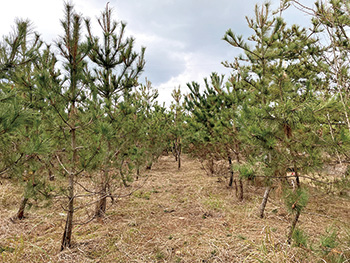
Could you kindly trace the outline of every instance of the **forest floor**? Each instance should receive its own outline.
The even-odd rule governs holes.
[[[229,188],[225,179],[220,180],[214,176],[208,176],[198,161],[185,156],[180,171],[172,156],[162,156],[150,171],[145,172],[148,176],[135,181],[123,191],[132,193],[128,196],[118,199],[112,206],[109,200],[108,209],[104,220],[82,223],[92,215],[94,205],[86,206],[76,212],[72,247],[60,253],[60,245],[65,223],[65,212],[62,207],[63,202],[59,198],[50,202],[34,201],[30,209],[26,211],[26,218],[20,221],[14,221],[10,219],[16,212],[21,195],[21,190],[4,180],[0,186],[0,261],[5,262],[192,262],[346,262],[350,257],[350,198],[336,195],[328,195],[310,188],[310,200],[306,209],[302,212],[298,226],[307,237],[307,245],[294,246],[286,244],[286,235],[292,217],[287,211],[284,204],[281,190],[277,187],[272,193],[266,209],[266,215],[263,220],[256,216],[265,188],[247,181],[244,186],[245,190],[244,202],[239,202],[236,197],[234,188]]]

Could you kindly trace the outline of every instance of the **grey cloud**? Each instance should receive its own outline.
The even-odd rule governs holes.
[[[145,72],[144,72],[143,76],[147,77],[153,84],[158,85],[165,82],[175,75],[175,76],[183,72],[184,68],[184,60],[180,57],[176,57],[172,56],[168,51],[160,49],[161,50],[156,50],[150,47],[147,51],[145,56],[146,60]]]
[[[146,46],[146,68],[143,76],[147,77],[156,85],[164,83],[188,70],[188,65],[183,57],[187,54],[195,54],[195,59],[208,58],[204,61],[194,60],[193,67],[198,67],[198,72],[211,72],[210,68],[218,73],[227,72],[219,62],[230,60],[240,52],[227,44],[222,39],[226,31],[231,28],[235,32],[246,36],[251,33],[246,22],[245,16],[253,17],[254,13],[254,7],[256,3],[264,3],[264,0],[220,0],[216,1],[210,0],[111,0],[110,4],[114,9],[117,19],[127,22],[127,32],[131,32],[135,36],[137,44]],[[272,1],[273,8],[278,7],[279,1]],[[141,36],[156,37],[151,41]],[[312,0],[304,0],[309,6]],[[198,81],[198,79],[188,79],[187,82],[194,80]],[[185,83],[178,83],[185,86]]]
[[[226,60],[230,61],[241,52],[225,43],[222,39],[226,31],[230,28],[236,33],[248,36],[251,32],[248,27],[244,16],[254,16],[254,7],[256,2],[262,3],[266,0],[140,0],[108,0],[103,2],[99,0],[72,0],[76,5],[76,10],[89,17],[93,20],[100,15],[108,1],[110,6],[114,8],[114,17],[127,23],[126,34],[135,36],[136,42],[136,50],[140,50],[140,46],[146,46],[146,64],[145,71],[140,79],[141,82],[146,76],[157,87],[165,89],[180,85],[185,87],[188,82],[195,81],[199,82],[213,71],[229,74],[228,71],[219,63]],[[30,9],[34,5],[27,4],[28,1],[20,0],[21,4],[16,16],[29,16],[45,40],[51,43],[62,31],[59,21],[63,16],[63,1],[56,0],[47,5],[48,1],[38,0],[47,12],[42,13],[36,9]],[[284,16],[294,23],[306,23],[310,19],[299,11],[292,9]],[[311,7],[314,0],[300,0],[304,4]],[[279,5],[280,0],[271,0],[274,9]],[[2,21],[2,28],[7,28],[8,17]],[[13,9],[13,1],[7,1],[6,4]],[[95,23],[92,29],[98,32],[99,28]]]
[[[190,53],[206,53],[210,56],[223,58],[219,60],[218,65],[212,68],[217,68],[221,66],[220,62],[230,58],[225,58],[225,56],[231,48],[225,42],[221,40],[227,29],[238,24],[245,24],[244,15],[238,20],[242,22],[237,23],[237,17],[242,13],[242,9],[250,9],[255,5],[253,4],[248,8],[246,2],[244,6],[238,2],[230,0],[212,1],[190,1],[186,0],[174,1],[157,1],[153,0],[141,1],[134,0],[122,1],[111,1],[114,6],[116,15],[122,20],[126,21],[130,30],[134,33],[136,38],[138,34],[146,34],[160,36],[161,39],[167,39],[167,43],[164,43],[155,41],[151,43],[142,43],[137,39],[137,42],[141,45],[146,45],[146,55],[147,61],[145,75],[156,84],[165,82],[173,76],[177,76],[185,70],[185,61],[180,58],[174,58],[173,54]],[[171,42],[179,42],[183,45],[172,45]],[[201,66],[198,61],[194,61],[195,65]]]

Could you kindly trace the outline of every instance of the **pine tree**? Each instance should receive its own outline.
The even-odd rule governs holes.
[[[179,86],[177,90],[175,87],[171,94],[173,99],[173,100],[170,106],[170,108],[172,112],[173,124],[171,128],[172,138],[173,144],[172,148],[175,159],[178,163],[178,169],[182,168],[181,167],[181,163],[182,143],[184,135],[184,108],[181,101],[182,97],[182,96],[180,88]]]
[[[87,97],[85,86],[86,80],[86,74],[83,70],[87,67],[85,59],[90,51],[91,47],[88,43],[83,43],[81,34],[83,18],[75,12],[73,7],[70,3],[65,3],[65,19],[60,21],[65,32],[56,43],[61,55],[63,59],[63,65],[66,72],[64,80],[66,84],[62,88],[57,87],[56,96],[52,101],[52,106],[63,123],[70,132],[65,135],[67,139],[70,138],[70,143],[65,151],[70,155],[69,167],[61,162],[68,175],[68,182],[67,193],[68,203],[66,223],[61,246],[61,250],[71,246],[71,242],[73,223],[75,192],[75,182],[76,178],[85,168],[78,169],[81,164],[85,164],[79,159],[79,151],[81,148],[78,144],[79,140],[78,135],[78,129],[82,134],[84,126],[82,122],[81,124],[84,103]]]
[[[9,147],[10,150],[3,156],[5,160],[9,161],[7,157],[13,160],[5,171],[12,172],[20,184],[23,184],[24,193],[19,205],[19,209],[15,217],[17,219],[24,219],[24,211],[29,198],[38,198],[43,195],[47,196],[47,187],[45,178],[38,173],[39,168],[43,165],[43,160],[45,156],[50,150],[50,140],[45,131],[44,126],[44,114],[48,106],[45,102],[43,93],[38,87],[35,78],[39,61],[41,42],[38,35],[31,30],[31,25],[29,21],[17,20],[15,32],[4,39],[1,50],[2,70],[3,85],[2,94],[11,96],[3,99],[2,107],[5,111],[3,117],[4,132],[7,143],[11,143],[14,147]],[[10,123],[7,122],[8,114],[16,116]],[[5,144],[5,139],[1,141]]]
[[[146,169],[151,169],[153,164],[161,155],[167,147],[168,140],[169,136],[170,118],[169,114],[168,114],[164,105],[159,105],[156,99],[158,98],[158,91],[152,87],[152,83],[146,79],[146,84],[141,86],[136,90],[134,99],[135,107],[137,111],[136,118],[138,122],[138,128],[139,132],[137,133],[138,143],[144,151],[144,156],[146,164]]]
[[[195,83],[187,84],[191,92],[187,98],[185,98],[186,104],[186,109],[192,113],[192,120],[189,120],[189,125],[194,131],[190,137],[190,143],[196,146],[198,152],[208,154],[210,166],[213,166],[213,159],[226,159],[228,163],[230,175],[229,186],[231,187],[235,181],[236,194],[238,195],[238,189],[236,181],[234,179],[234,175],[232,157],[234,153],[236,163],[240,163],[240,143],[237,134],[237,126],[235,114],[236,102],[240,97],[235,88],[229,80],[224,86],[224,76],[220,76],[213,72],[210,78],[210,82],[205,78],[205,90],[201,94],[199,84]],[[239,199],[243,201],[243,184],[242,177],[239,178]],[[211,169],[211,173],[215,172]]]
[[[336,154],[338,162],[342,163],[344,157],[348,159],[349,148],[348,144],[350,132],[350,113],[349,109],[350,97],[349,93],[350,67],[348,56],[350,51],[350,39],[348,35],[348,31],[350,27],[350,21],[349,17],[350,13],[349,7],[346,1],[337,0],[324,2],[318,1],[315,3],[316,9],[313,14],[313,23],[315,27],[319,28],[319,34],[327,38],[323,60],[328,66],[324,71],[328,82],[328,90],[322,94],[325,100],[333,98],[337,105],[327,111],[324,117],[324,132],[329,134],[333,143],[333,147],[330,147],[327,152],[332,155]]]
[[[32,119],[32,113],[30,109],[30,103],[24,103],[24,92],[17,88],[16,84],[13,80],[15,75],[22,70],[19,69],[29,63],[32,65],[36,58],[36,54],[40,45],[39,37],[35,35],[32,43],[27,44],[30,34],[28,29],[30,26],[30,22],[28,21],[17,20],[15,29],[13,33],[3,39],[2,43],[0,45],[0,70],[1,90],[0,94],[1,112],[1,124],[0,133],[3,145],[2,146],[2,157],[3,166],[0,168],[2,173],[10,169],[21,160],[23,161],[22,154],[19,159],[17,153],[13,154],[14,159],[10,157],[12,150],[8,151],[6,150],[13,149],[6,144],[11,142],[11,136],[17,136],[16,130],[17,131],[26,125],[26,119],[29,123]]]
[[[221,147],[217,151],[216,148],[220,145],[215,143],[221,140],[221,132],[218,134],[215,133],[215,126],[219,119],[222,102],[220,100],[214,87],[216,85],[220,86],[223,80],[223,76],[219,76],[216,74],[212,74],[211,79],[211,83],[209,84],[207,79],[205,79],[205,89],[202,94],[200,90],[200,86],[198,83],[194,82],[187,84],[190,91],[189,95],[185,99],[185,107],[191,114],[189,123],[189,127],[192,131],[192,136],[188,137],[190,148],[192,144],[191,152],[202,159],[209,161],[209,173],[213,175],[214,171],[213,168],[214,160],[218,158],[217,153],[220,153]]]
[[[317,44],[318,39],[314,35],[315,31],[310,32],[295,25],[288,28],[282,18],[275,15],[270,20],[269,3],[260,8],[256,6],[254,19],[247,19],[249,27],[255,32],[248,39],[252,42],[253,46],[244,41],[242,37],[236,35],[229,29],[224,38],[229,44],[244,51],[244,55],[236,59],[235,63],[224,63],[233,69],[236,80],[236,85],[248,96],[241,102],[239,114],[241,126],[240,135],[242,142],[250,147],[249,156],[245,156],[246,162],[264,177],[267,185],[266,198],[268,197],[269,187],[273,182],[273,178],[285,177],[288,168],[293,170],[294,174],[297,194],[293,196],[295,203],[293,207],[294,219],[291,226],[291,231],[288,235],[289,241],[301,212],[307,202],[297,203],[303,192],[300,177],[313,171],[323,165],[323,148],[327,146],[324,139],[318,133],[324,112],[331,106],[327,101],[322,100],[319,94],[323,92],[325,83],[321,73],[325,66],[321,61],[322,50]],[[263,203],[267,204],[264,197]]]
[[[135,40],[132,38],[125,38],[125,33],[126,23],[113,21],[112,10],[107,4],[105,9],[102,13],[98,20],[103,35],[102,40],[92,35],[90,20],[85,20],[88,32],[88,40],[92,47],[89,53],[89,57],[95,66],[94,72],[92,75],[94,87],[101,104],[102,112],[99,114],[107,118],[100,118],[99,121],[105,131],[103,139],[106,146],[106,151],[103,160],[102,177],[100,178],[99,201],[97,202],[95,215],[99,218],[103,217],[106,209],[106,205],[107,189],[110,182],[110,171],[111,161],[116,157],[116,152],[120,151],[113,143],[119,135],[114,133],[120,131],[120,125],[124,125],[118,121],[118,114],[122,114],[118,109],[120,100],[126,95],[131,92],[132,88],[138,85],[138,77],[141,74],[145,64],[144,57],[145,48],[142,48],[140,53],[134,52],[134,44]],[[122,183],[126,184],[124,178]]]

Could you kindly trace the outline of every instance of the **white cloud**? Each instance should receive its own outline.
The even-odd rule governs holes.
[[[244,1],[232,0],[162,0],[109,0],[117,21],[121,20],[127,23],[126,34],[134,36],[136,40],[136,51],[139,51],[141,46],[146,46],[146,67],[142,78],[146,77],[159,89],[160,101],[169,101],[172,89],[180,85],[186,91],[186,83],[193,81],[202,83],[203,77],[209,77],[211,72],[215,72],[229,74],[229,70],[225,69],[220,63],[225,60],[232,61],[239,51],[230,46],[221,39],[229,28],[239,34],[248,35],[248,27],[244,16],[254,16],[254,3],[262,3],[266,0],[248,0]],[[64,0],[13,0],[2,2],[2,8],[0,35],[6,35],[10,32],[16,18],[29,18],[33,23],[36,29],[47,43],[52,43],[62,32],[60,21],[64,16]],[[91,17],[93,31],[99,33],[100,29],[96,22],[96,17],[100,16],[101,11],[105,8],[106,3],[99,0],[72,0],[77,12],[86,17]],[[294,23],[306,23],[310,18],[292,8],[285,16]],[[301,0],[304,5],[312,6],[313,0]],[[280,0],[271,0],[275,9],[279,4]]]
[[[183,53],[182,56],[184,64],[184,69],[179,75],[173,76],[167,81],[155,86],[159,92],[159,102],[165,102],[168,107],[171,100],[171,93],[174,88],[180,86],[183,94],[187,94],[189,91],[187,87],[187,83],[191,83],[193,81],[199,83],[201,86],[204,85],[204,78],[209,78],[212,72],[216,72],[220,74],[224,74],[229,75],[230,70],[225,68],[218,59],[217,57],[213,57],[199,53]]]

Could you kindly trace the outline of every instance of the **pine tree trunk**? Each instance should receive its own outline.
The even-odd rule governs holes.
[[[107,198],[106,193],[107,195],[107,188],[108,174],[109,172],[107,168],[102,175],[101,180],[101,187],[99,193],[99,199],[96,205],[95,216],[98,219],[100,219],[104,217],[106,210]]]
[[[99,199],[96,205],[95,216],[98,220],[104,217],[106,211],[107,197],[107,186],[109,182],[109,178],[110,158],[107,158],[107,163],[105,163],[103,172],[101,175],[101,182],[99,194]],[[113,152],[111,142],[109,141],[107,142],[108,152],[108,156],[112,156],[109,154]]]
[[[73,224],[74,206],[74,185],[75,169],[78,158],[78,155],[76,141],[76,135],[75,122],[73,121],[71,132],[71,141],[73,153],[72,160],[73,167],[73,171],[71,171],[69,175],[68,196],[69,200],[68,207],[66,223],[64,232],[61,245],[61,251],[65,249],[66,248],[71,246],[71,241]],[[75,112],[75,107],[73,103],[71,110],[73,116]]]
[[[242,178],[240,178],[239,181],[240,192],[239,199],[241,201],[243,201],[244,197],[243,182]]]
[[[214,171],[215,173],[214,168],[214,161],[212,156],[210,156],[210,159],[208,164],[210,173],[210,176],[214,175]]]
[[[181,167],[181,146],[179,140],[178,142],[178,138],[177,137],[175,141],[174,139],[172,151],[174,156],[175,156],[175,160],[178,164],[178,169],[182,168]]]
[[[243,182],[242,178],[239,178],[239,185],[240,189],[239,200],[242,201],[243,201],[244,197],[244,193]],[[235,151],[234,151],[236,158],[237,163],[240,164],[241,162],[240,163],[239,148],[239,144],[237,143],[235,143]],[[238,196],[238,189],[237,184],[235,179],[235,182],[236,196]]]
[[[178,142],[176,148],[176,152],[178,163],[178,169],[182,168],[181,167],[181,146]]]
[[[238,187],[237,182],[238,181],[234,180],[235,190],[236,196],[238,199]]]
[[[137,165],[136,179],[137,181],[139,179],[140,173],[140,167],[141,166]]]
[[[174,146],[174,150],[172,151],[174,151],[173,155],[175,156],[175,160],[177,163],[178,159],[178,156],[175,148]]]
[[[71,240],[73,224],[74,206],[74,174],[72,173],[70,174],[69,183],[69,193],[68,191],[69,199],[68,208],[66,222],[65,228],[62,240],[61,249],[61,251],[65,249],[66,248],[71,246]]]
[[[291,225],[290,230],[287,237],[287,243],[290,244],[291,244],[291,242],[294,230],[295,230],[295,228],[300,216],[300,209],[297,209]]]
[[[229,170],[230,174],[229,187],[232,187],[233,184],[234,174],[232,167],[232,160],[230,155],[228,154]]]
[[[176,148],[176,142],[174,141],[173,140],[172,153],[175,158],[176,163],[178,161],[177,157],[178,159]]]
[[[16,219],[22,220],[24,217],[24,213],[25,207],[27,203],[28,199],[27,197],[23,197],[21,200],[19,209],[16,215]]]
[[[265,209],[268,199],[270,192],[272,188],[273,187],[269,186],[265,189],[265,191],[262,202],[260,206],[259,213],[260,218],[263,218],[264,217],[264,213]]]
[[[290,230],[287,237],[287,243],[290,244],[291,244],[292,237],[297,223],[299,219],[301,213],[301,209],[296,209],[296,212],[291,224]],[[298,171],[295,164],[294,163],[294,168],[296,181],[297,189],[300,189],[301,185],[300,186],[300,181],[298,173]]]
[[[124,161],[123,159],[119,168],[120,175],[122,180],[122,182],[124,186],[125,187],[129,187],[129,184],[128,186],[127,181],[123,172],[123,167]]]
[[[50,181],[54,181],[55,179],[55,178],[54,174],[53,174],[51,169],[49,168],[48,167],[49,175],[49,179]]]
[[[100,194],[100,198],[96,206],[95,217],[98,219],[100,219],[104,217],[106,211],[106,207],[107,201],[105,188]]]

